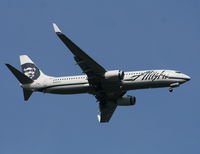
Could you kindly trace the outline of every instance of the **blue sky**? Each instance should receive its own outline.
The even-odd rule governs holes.
[[[131,153],[144,154],[148,153],[157,154],[186,154],[191,153],[200,154],[200,113],[199,94],[200,38],[200,0],[170,0],[166,1],[152,0],[127,0],[123,1],[117,0],[56,0],[38,0],[30,1],[20,0],[16,1],[8,0],[0,0],[0,17],[1,21],[0,36],[0,49],[1,53],[0,60],[0,83],[2,91],[0,105],[0,154],[28,154],[83,153],[94,153],[99,154],[106,153],[127,154]],[[3,64],[10,63],[19,69],[19,55],[27,53],[33,60],[46,74],[54,76],[61,76],[81,74],[80,68],[76,66],[71,53],[65,47],[55,34],[52,27],[52,22],[57,23],[61,30],[75,42],[85,51],[107,69],[137,70],[152,69],[172,69],[179,70],[191,76],[192,80],[178,88],[171,93],[166,89],[157,89],[129,91],[127,94],[137,96],[137,105],[130,107],[118,107],[109,124],[99,124],[96,117],[98,106],[94,97],[86,94],[82,95],[53,95],[38,93],[34,93],[28,102],[24,102],[22,92],[17,81]]]

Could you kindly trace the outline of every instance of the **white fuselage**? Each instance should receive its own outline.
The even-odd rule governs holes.
[[[107,82],[108,84],[103,85],[104,89],[109,91],[109,89],[113,90],[115,88],[116,90],[120,88],[120,89],[125,91],[130,90],[140,89],[151,88],[172,87],[176,87],[185,82],[191,79],[190,78],[190,77],[182,73],[172,70],[144,70],[146,71],[141,71],[125,72],[125,74],[123,80],[119,81]],[[30,89],[34,91],[40,91],[45,93],[62,94],[70,94],[89,93],[93,93],[93,89],[90,86],[86,75],[79,75],[81,76],[77,76],[55,77],[50,77],[46,78],[43,80],[35,81],[31,84],[26,85],[22,85],[24,89],[25,88]]]

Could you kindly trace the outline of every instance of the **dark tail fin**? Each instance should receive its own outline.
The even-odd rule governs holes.
[[[21,84],[28,84],[33,82],[33,80],[28,77],[24,74],[11,65],[10,64],[6,64],[6,65],[10,71],[11,71]]]
[[[29,99],[33,92],[33,91],[28,90],[24,89],[23,88],[24,100],[27,101]]]
[[[21,84],[28,84],[33,82],[33,80],[28,77],[24,74],[11,65],[10,64],[6,64],[6,65],[10,71],[11,71]],[[28,90],[23,88],[24,100],[27,101],[33,92],[34,91]]]

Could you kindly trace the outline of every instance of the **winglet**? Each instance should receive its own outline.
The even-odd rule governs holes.
[[[55,32],[57,33],[61,33],[61,31],[55,23],[53,23],[53,27]]]
[[[97,115],[98,121],[101,122],[101,116],[99,115]]]

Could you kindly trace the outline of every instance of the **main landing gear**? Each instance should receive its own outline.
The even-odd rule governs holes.
[[[173,88],[171,87],[167,90],[169,90],[169,92],[173,92]]]

